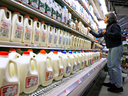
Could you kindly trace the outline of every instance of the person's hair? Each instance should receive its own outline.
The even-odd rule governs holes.
[[[108,24],[117,23],[117,19],[115,14],[111,12],[105,15],[108,19],[107,22]]]

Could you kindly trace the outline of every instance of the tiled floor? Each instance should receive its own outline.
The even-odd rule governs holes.
[[[112,93],[107,91],[107,87],[103,86],[102,86],[99,96],[128,96],[128,76],[125,74],[122,75],[125,77],[126,77],[124,83],[123,84],[124,92],[118,93]],[[103,82],[109,82],[109,76],[107,74],[105,81]]]

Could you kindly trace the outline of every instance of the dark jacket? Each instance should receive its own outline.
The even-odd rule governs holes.
[[[98,34],[94,32],[91,30],[90,33],[97,38],[102,37],[104,37],[106,43],[106,47],[109,48],[111,48],[119,46],[122,44],[122,39],[121,30],[120,26],[115,23],[107,25],[105,34],[103,36],[102,32]]]

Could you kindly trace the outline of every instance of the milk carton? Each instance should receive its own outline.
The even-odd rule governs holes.
[[[60,30],[60,32],[58,36],[59,36],[58,39],[58,46],[62,47],[63,39],[63,30]]]
[[[17,65],[18,66],[18,70],[20,82],[21,86],[20,84],[20,92],[23,92],[27,94],[34,92],[38,87],[39,82],[39,78],[37,69],[37,65],[36,60],[31,57],[29,52],[25,51],[24,51],[22,56],[20,58],[16,59]]]
[[[16,59],[20,57],[21,55],[17,53],[15,49],[10,49],[9,52],[9,58],[14,59]]]
[[[41,21],[41,25],[40,36],[40,44],[43,45],[47,45],[48,37],[47,26],[44,21]]]
[[[55,1],[53,0],[52,1],[52,14],[51,15],[53,19],[56,19],[56,8],[57,6]]]
[[[0,82],[0,96],[19,96],[20,88],[20,84],[18,72],[17,67],[17,63],[12,60],[9,58],[8,57],[8,52],[3,51],[1,52],[0,53],[0,60],[2,63],[0,66],[0,77],[1,75]]]
[[[39,1],[40,0],[29,0],[29,4],[34,7],[38,9]]]
[[[30,55],[32,58],[36,57],[36,54],[32,52],[34,51],[32,49],[28,49],[28,53],[29,51]]]
[[[36,62],[37,60],[37,65],[39,77],[39,84],[43,86],[47,86],[52,83],[53,79],[53,71],[50,59],[47,58],[47,54],[46,54],[45,50],[43,50],[39,53],[41,54],[38,54],[35,58]]]
[[[11,12],[9,11],[5,5],[2,5],[0,8],[0,40],[3,41],[9,41],[10,40],[11,28]]]
[[[57,5],[57,20],[61,22],[62,18],[62,8],[58,3]]]
[[[26,14],[24,17],[24,24],[23,31],[22,42],[27,43],[31,43],[32,39],[32,30],[33,26],[32,28],[33,24],[33,20],[28,17],[30,16]]]
[[[54,80],[58,81],[59,80],[63,78],[64,68],[63,67],[61,58],[59,56],[57,51],[55,51],[51,54],[48,54],[48,59],[52,60],[51,61],[52,66],[54,74],[53,72],[53,76]]]
[[[28,4],[29,2],[29,0],[17,0],[21,3],[23,3]]]
[[[32,35],[33,33],[32,38],[32,43],[35,44],[39,44],[40,36],[40,25],[41,27],[40,23],[37,18],[33,18],[34,22],[33,23],[33,28]]]
[[[14,11],[13,15],[12,16],[12,30],[11,37],[11,41],[16,42],[21,42],[22,41],[23,31],[23,16],[19,14],[21,13],[18,11]]]
[[[41,13],[45,13],[46,4],[46,0],[39,0],[39,9]]]
[[[51,17],[52,13],[52,0],[46,0],[46,7],[45,11],[47,15]]]

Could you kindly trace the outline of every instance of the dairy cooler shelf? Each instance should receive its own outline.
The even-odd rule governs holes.
[[[69,76],[70,77],[63,78],[62,80],[55,82],[54,82],[50,85],[46,87],[44,87],[40,86],[34,93],[29,94],[29,96],[38,96],[36,95],[41,96],[68,96],[66,95],[71,96],[79,96],[89,85],[95,78],[96,77],[97,77],[99,73],[103,68],[106,64],[107,60],[106,58],[102,58],[102,59],[96,62],[92,65],[88,67],[86,67],[83,69],[79,71],[74,74]],[[20,96],[26,96],[26,94],[20,94]]]
[[[49,24],[56,25],[58,27],[65,29],[68,31],[76,33],[88,39],[93,42],[96,42],[94,39],[76,30],[70,27],[69,26],[58,21],[53,19],[45,14],[46,13],[42,14],[41,14],[39,10],[35,8],[34,8],[31,6],[27,4],[22,3],[24,4],[22,4],[17,1],[13,0],[1,0],[0,3],[1,1],[0,5],[5,5],[9,8],[8,9],[15,11],[13,10],[19,10],[22,15],[29,14],[31,18],[35,18],[35,17],[39,19],[41,22],[41,20],[45,20],[47,24],[48,23],[51,23]],[[14,7],[12,7],[13,4]]]

